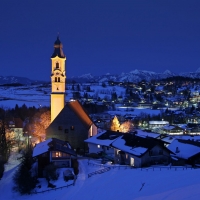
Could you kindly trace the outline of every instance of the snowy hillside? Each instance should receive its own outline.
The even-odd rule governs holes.
[[[164,199],[168,200],[177,199],[186,199],[195,200],[199,199],[200,191],[199,192],[200,182],[199,177],[200,173],[200,169],[195,169],[179,167],[176,168],[172,167],[163,168],[157,167],[158,168],[129,169],[125,167],[118,168],[120,167],[113,168],[112,165],[110,171],[100,174],[88,178],[88,173],[102,168],[102,166],[98,167],[96,166],[88,165],[88,159],[79,159],[79,174],[75,186],[70,186],[70,187],[37,194],[21,196],[19,194],[12,191],[12,177],[19,163],[16,155],[9,160],[3,177],[0,181],[0,199],[4,200],[36,200],[40,199],[57,200],[81,200],[85,199],[90,200],[108,200],[112,199],[119,200],[159,200]],[[46,190],[48,189],[44,179],[41,189]],[[57,183],[53,183],[59,185],[59,179]]]
[[[18,87],[2,86],[0,88],[0,106],[6,108],[14,108],[17,103],[18,105],[19,106],[23,106],[21,105],[26,104],[27,107],[34,106],[37,108],[37,107],[42,106],[49,106],[50,104],[50,87],[41,87],[41,85],[36,85],[32,86],[16,86]]]

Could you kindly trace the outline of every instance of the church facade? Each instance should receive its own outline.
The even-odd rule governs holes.
[[[93,122],[87,113],[82,106],[79,101],[75,100],[70,101],[65,103],[65,86],[66,82],[65,69],[65,65],[66,57],[63,52],[62,48],[62,44],[60,41],[59,36],[54,44],[54,51],[51,57],[52,62],[51,77],[51,83],[52,87],[51,96],[51,123],[46,130],[46,139],[52,138],[56,138],[65,141],[69,142],[73,149],[78,149],[86,151],[88,148],[84,141],[89,137],[93,136],[97,134],[97,126]]]

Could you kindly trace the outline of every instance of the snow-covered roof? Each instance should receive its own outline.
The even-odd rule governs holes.
[[[101,139],[97,138],[99,137],[106,133],[106,131],[104,131],[96,135],[85,140],[86,143],[97,144],[97,145],[110,146],[112,142],[116,140],[117,137],[112,137],[112,135],[109,135],[111,136],[107,139]]]
[[[141,130],[137,130],[137,134],[138,136],[142,136],[149,137],[156,138],[160,136],[160,134],[152,132],[146,132]]]
[[[168,149],[175,153],[177,157],[185,159],[187,159],[192,156],[198,153],[200,153],[200,147],[198,146],[196,146],[191,144],[180,142],[180,141],[176,139],[177,140],[174,140],[170,145],[169,143]]]
[[[56,138],[51,138],[47,140],[36,145],[33,151],[33,155],[31,156],[35,157],[44,153],[50,150],[48,149],[51,147],[50,151],[59,151],[67,153],[71,155],[76,156],[76,154],[74,150],[73,150],[68,142],[60,140]]]
[[[125,140],[121,138],[124,136],[122,136],[116,140],[112,143],[112,146],[125,152],[128,153],[138,156],[140,156],[145,153],[148,149],[144,147],[134,147],[126,146],[125,144]]]
[[[168,130],[172,130],[176,127],[171,125],[167,125],[161,128],[164,128],[162,129]]]
[[[173,140],[175,140],[175,138],[171,136],[167,136],[161,139],[164,143],[165,142],[169,144],[172,143]]]
[[[48,145],[52,140],[52,138],[49,139],[43,142],[37,144],[33,150],[33,157],[37,156],[46,152],[49,150],[49,146]]]
[[[149,124],[154,125],[162,125],[169,124],[169,122],[167,121],[149,121]]]

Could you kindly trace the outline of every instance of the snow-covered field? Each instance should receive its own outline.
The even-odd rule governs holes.
[[[11,158],[6,166],[3,178],[0,181],[0,200],[37,200],[41,199],[54,200],[81,200],[85,199],[90,200],[109,200],[113,199],[118,200],[159,200],[163,199],[168,200],[175,200],[183,199],[198,200],[200,195],[199,186],[200,188],[200,169],[181,168],[163,168],[133,169],[129,169],[125,167],[122,169],[116,168],[102,174],[95,175],[89,178],[88,177],[88,173],[100,169],[100,167],[88,165],[88,159],[79,159],[80,172],[75,185],[70,187],[37,194],[21,196],[19,194],[12,191],[12,177],[19,163],[16,156],[11,156]],[[60,186],[61,179],[54,183]],[[41,186],[44,190],[48,189],[45,185]]]
[[[2,87],[1,85],[0,90],[0,107],[7,108],[14,108],[17,103],[19,105],[17,106],[22,106],[24,104],[28,107],[34,106],[37,108],[40,106],[50,106],[50,88],[44,88],[46,87],[41,88],[38,84],[38,86],[29,86],[9,87],[5,87],[7,86]]]
[[[24,104],[28,107],[30,107],[34,106],[37,108],[46,106],[50,106],[50,98],[51,88],[49,87],[45,87],[40,85],[36,85],[34,86],[27,86],[9,87],[3,86],[5,87],[0,87],[0,107],[6,108],[14,108],[16,105],[21,106]],[[125,93],[125,88],[118,86],[113,87],[108,85],[105,89],[101,86],[97,85],[91,85],[91,91],[93,91],[88,93],[88,94],[93,95],[98,93],[98,96],[102,98],[105,96],[111,96],[111,93],[115,91],[118,95],[121,95]],[[160,110],[156,110],[140,108],[127,109],[127,107],[121,107],[114,111],[110,111],[110,114],[128,114],[139,115],[142,113],[152,114],[156,114],[156,115],[160,113]],[[66,94],[66,100],[68,101],[72,98],[73,94],[72,96],[73,91],[67,89]],[[84,95],[84,91],[80,92],[82,96]],[[71,86],[68,87],[71,88]]]

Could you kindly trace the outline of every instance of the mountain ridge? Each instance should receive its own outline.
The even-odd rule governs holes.
[[[123,72],[120,74],[116,74],[106,73],[102,75],[95,76],[90,73],[84,74],[80,76],[73,76],[68,78],[67,81],[71,82],[72,81],[83,83],[84,82],[100,82],[100,83],[109,81],[128,82],[136,82],[134,83],[144,80],[149,81],[154,80],[158,80],[167,78],[175,76],[179,76],[193,78],[200,78],[200,68],[199,68],[194,72],[186,72],[174,73],[169,70],[166,70],[162,73],[157,73],[152,71],[142,70],[135,69],[127,73]],[[15,84],[17,83],[27,85],[35,84],[50,83],[50,81],[34,80],[25,77],[11,76],[0,76],[0,85],[7,84]]]
[[[163,79],[175,76],[179,76],[193,78],[200,78],[200,68],[199,68],[194,72],[186,72],[174,73],[169,70],[166,70],[162,73],[158,73],[151,71],[144,70],[140,70],[136,69],[131,71],[127,73],[123,72],[120,74],[116,75],[108,73],[104,74],[106,75],[93,76],[93,75],[89,73],[84,75],[78,76],[74,76],[70,78],[67,79],[69,80],[73,80],[77,82],[104,82],[108,81],[129,82],[138,82],[144,80],[148,81],[155,80]]]

